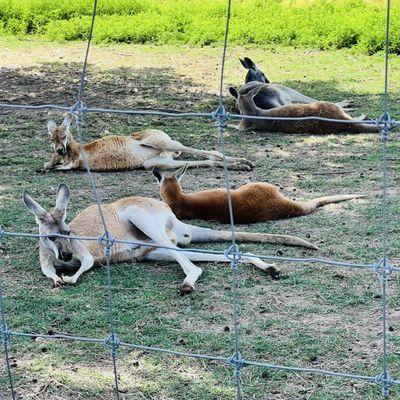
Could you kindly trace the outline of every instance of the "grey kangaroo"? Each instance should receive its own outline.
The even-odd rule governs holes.
[[[259,109],[269,109],[295,103],[308,104],[319,102],[316,99],[306,96],[299,92],[291,88],[278,84],[271,83],[265,75],[250,58],[245,57],[244,60],[240,59],[241,64],[247,69],[247,72],[245,80],[245,85],[240,88],[238,92],[233,86],[229,88],[230,93],[238,102],[239,94],[244,95],[254,89],[259,88],[258,95],[254,98],[254,102]],[[347,100],[345,100],[334,104],[344,109],[350,111],[349,107],[351,103]]]

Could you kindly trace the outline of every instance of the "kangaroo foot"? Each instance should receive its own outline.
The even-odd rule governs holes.
[[[342,108],[347,110],[348,111],[352,109],[353,108],[349,108],[353,106],[354,106],[354,101],[345,99],[345,100],[335,103],[338,106]]]
[[[178,294],[182,296],[189,294],[194,291],[194,287],[187,283],[183,283],[178,289]]]

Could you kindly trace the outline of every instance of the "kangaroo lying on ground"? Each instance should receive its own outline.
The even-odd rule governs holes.
[[[299,202],[291,200],[282,195],[276,186],[268,183],[257,182],[244,185],[237,189],[231,191],[234,221],[240,224],[254,223],[300,216],[310,214],[317,208],[327,204],[365,197],[361,195],[338,195],[321,197],[305,202]],[[230,219],[227,195],[226,189],[214,189],[195,192],[187,194],[183,193],[180,181],[187,168],[182,167],[173,174],[167,176],[155,167],[152,171],[160,185],[160,195],[164,202],[168,204],[179,219],[190,219],[217,220],[223,223],[229,223]]]
[[[239,94],[245,94],[250,90],[257,88],[260,88],[259,93],[255,96],[254,101],[257,106],[262,109],[269,109],[294,103],[310,104],[319,101],[315,99],[307,96],[291,88],[278,84],[274,84],[269,81],[264,74],[251,59],[245,57],[244,60],[239,59],[244,68],[248,69],[245,80],[245,85],[239,89]],[[345,100],[334,104],[342,108],[348,108],[352,102]],[[238,101],[238,94],[235,88],[231,87],[229,90],[231,95]]]
[[[308,104],[292,104],[267,110],[260,109],[254,102],[254,98],[260,90],[258,87],[249,91],[245,94],[238,94],[238,106],[241,114],[249,116],[293,118],[306,117],[318,117],[336,119],[347,121],[362,121],[364,115],[355,120],[349,115],[344,112],[342,108],[332,103],[324,102],[319,102]],[[325,134],[332,134],[344,132],[357,133],[365,133],[378,132],[377,126],[360,123],[354,124],[339,123],[327,121],[309,120],[290,121],[280,120],[269,120],[243,119],[237,127],[241,130],[252,128],[269,132],[278,132],[294,134],[296,133]]]
[[[175,261],[180,264],[186,276],[181,287],[182,294],[193,291],[195,283],[202,273],[202,269],[194,265],[191,261],[208,262],[230,262],[226,256],[186,251],[177,251],[152,247],[151,245],[167,246],[178,249],[177,245],[186,245],[197,242],[205,243],[227,241],[231,240],[231,232],[213,230],[183,223],[177,219],[168,205],[158,200],[141,197],[127,197],[101,206],[108,229],[114,239],[146,243],[151,246],[138,246],[122,243],[113,243],[110,256],[112,262],[153,261]],[[93,264],[102,264],[106,262],[104,247],[97,240],[85,241],[54,236],[40,238],[39,250],[41,269],[45,276],[52,279],[57,287],[66,283],[74,284],[82,273],[92,268]],[[43,235],[53,235],[57,234],[96,237],[102,236],[104,232],[97,206],[93,205],[80,212],[68,226],[65,222],[67,205],[70,197],[68,186],[61,184],[58,189],[55,209],[50,213],[38,204],[28,193],[24,192],[23,199],[26,206],[34,215],[39,228],[39,233]],[[275,243],[316,249],[318,248],[309,242],[293,236],[255,233],[236,232],[235,237],[238,242]],[[257,258],[242,257],[241,261],[247,264],[252,264],[274,277],[279,276],[279,270]],[[57,276],[56,266],[73,270],[77,263],[81,265],[73,276]]]
[[[141,168],[149,169],[156,166],[161,169],[171,169],[180,167],[188,163],[189,167],[210,167],[214,166],[223,167],[223,155],[216,151],[207,151],[190,148],[171,138],[163,131],[150,129],[134,133],[130,137],[110,135],[83,145],[91,171],[116,171],[131,170]],[[85,170],[79,143],[75,141],[70,131],[71,118],[67,116],[58,128],[54,121],[49,121],[47,126],[55,152],[52,156],[51,161],[44,164],[44,169],[69,170]],[[246,170],[252,170],[252,164],[244,158],[227,157],[228,167]],[[187,153],[208,158],[207,160],[185,161],[173,160],[182,153]]]

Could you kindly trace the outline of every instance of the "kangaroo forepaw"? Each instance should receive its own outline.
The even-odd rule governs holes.
[[[43,168],[46,172],[47,171],[54,169],[54,165],[50,162],[47,162],[43,164]]]
[[[76,282],[76,278],[73,277],[75,276],[68,276],[63,274],[62,276],[62,280],[66,285],[66,283],[71,284],[75,284]]]
[[[54,279],[53,286],[53,288],[62,288],[65,284],[65,282],[60,278],[56,279]]]

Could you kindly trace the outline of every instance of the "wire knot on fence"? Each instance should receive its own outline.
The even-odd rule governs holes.
[[[382,387],[382,394],[384,397],[388,397],[390,393],[390,388],[394,385],[394,381],[389,371],[383,371],[375,377],[375,383]]]
[[[226,124],[229,118],[229,114],[226,110],[225,106],[222,104],[220,104],[216,110],[212,113],[212,117],[215,119],[217,124],[219,128],[225,128],[226,126]]]
[[[388,275],[392,273],[394,270],[392,265],[391,264],[389,259],[387,258],[382,258],[375,264],[374,265],[374,270],[379,274],[384,274]]]
[[[387,139],[389,131],[394,129],[397,125],[396,121],[393,119],[388,111],[386,111],[376,120],[376,124],[380,129],[384,137],[386,135],[385,139]]]
[[[98,242],[101,246],[105,246],[105,253],[106,257],[110,257],[111,252],[111,248],[115,243],[115,239],[108,230],[103,235],[99,237]]]
[[[2,344],[3,346],[7,346],[9,342],[11,334],[11,331],[6,323],[4,323],[2,327],[1,334],[2,332]]]
[[[232,264],[237,264],[242,258],[242,252],[240,252],[239,246],[235,243],[228,248],[230,249],[225,250],[224,254],[227,259],[231,260]]]
[[[87,108],[85,104],[82,100],[78,100],[70,109],[68,114],[76,117],[80,115],[78,114],[82,114],[85,113]]]
[[[114,357],[118,356],[117,355],[118,350],[121,344],[121,341],[118,336],[114,333],[110,334],[104,339],[104,346],[109,349],[111,349],[111,355]]]

